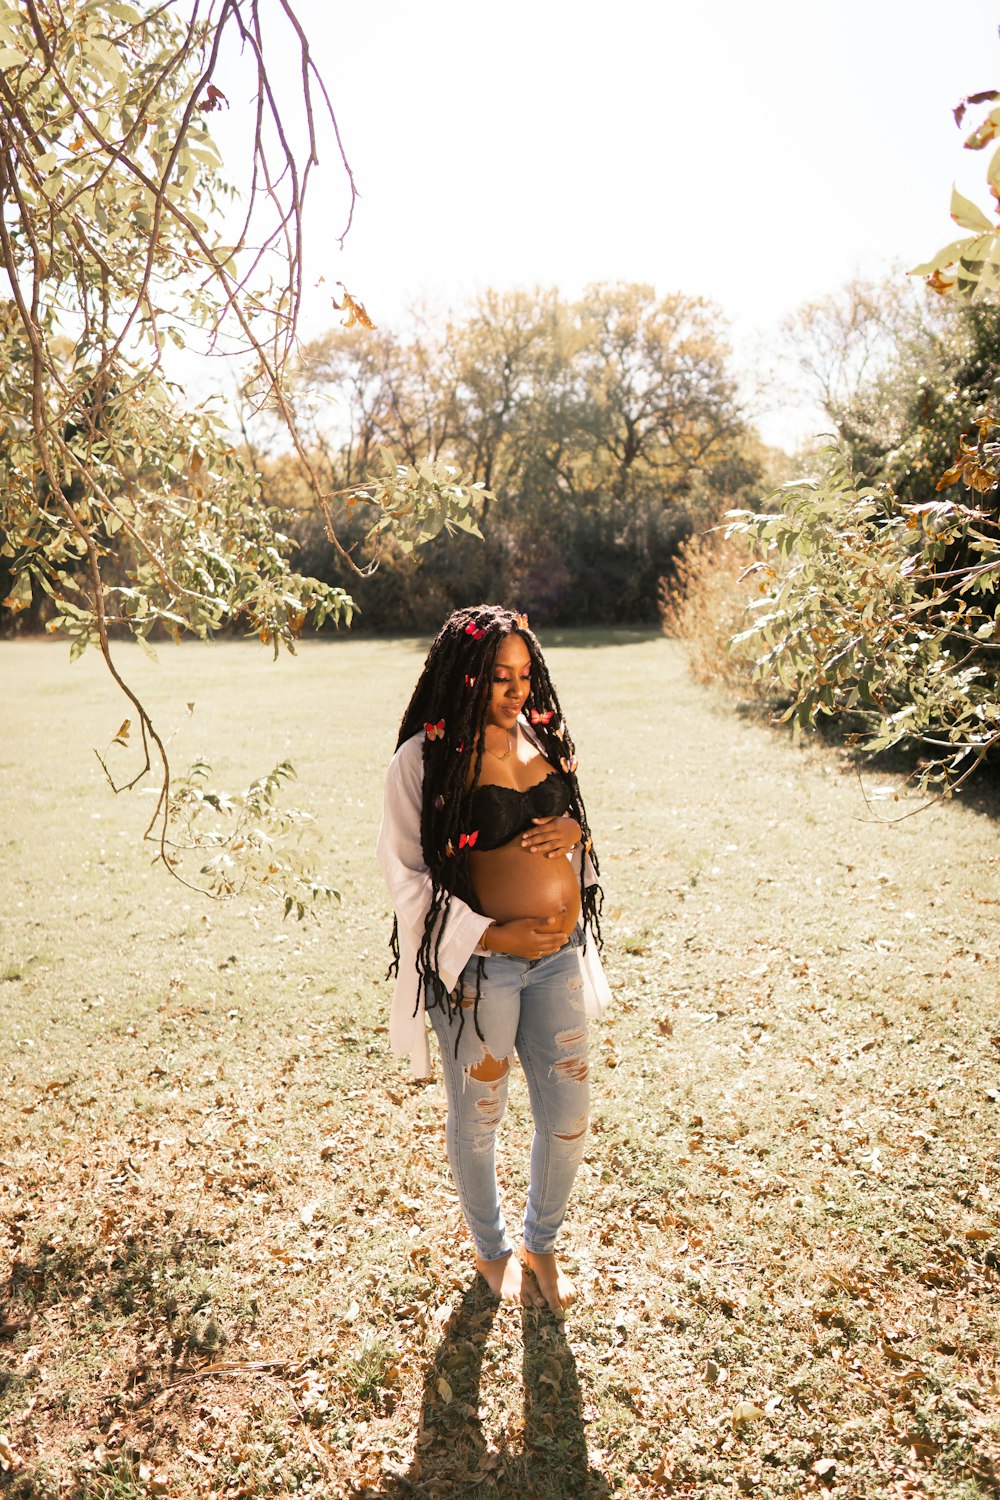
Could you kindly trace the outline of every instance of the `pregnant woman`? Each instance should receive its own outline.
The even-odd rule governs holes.
[[[393,943],[396,984],[389,1027],[393,1052],[410,1055],[416,1076],[430,1074],[425,1012],[438,1036],[448,1102],[446,1146],[459,1200],[475,1244],[477,1268],[496,1295],[550,1308],[560,1316],[575,1294],[554,1249],[585,1142],[589,1108],[588,1020],[598,1015],[609,994],[598,954],[600,889],[576,767],[574,748],[537,641],[523,617],[491,604],[453,612],[432,645],[403,721],[386,779],[384,812],[377,852],[395,912]],[[512,1054],[516,1053],[526,1076],[535,1128],[523,1236],[525,1275],[504,1223],[495,1170],[495,1139],[505,1111]]]

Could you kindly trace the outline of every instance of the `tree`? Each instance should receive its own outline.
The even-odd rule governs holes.
[[[930,288],[950,301],[949,313],[928,319],[929,337],[898,345],[878,371],[837,404],[843,444],[820,457],[822,469],[772,495],[770,512],[732,514],[730,531],[752,539],[761,554],[752,572],[761,596],[750,604],[755,623],[734,638],[733,647],[754,657],[752,675],[788,703],[783,716],[808,725],[824,714],[856,726],[871,753],[907,741],[927,748],[916,775],[920,786],[938,783],[946,794],[959,789],[1000,744],[1000,411],[996,360],[1000,347],[1000,230],[956,191],[952,199],[953,218],[973,235],[947,247],[914,274],[927,274]],[[1000,135],[1000,108],[994,108],[964,143],[978,151]],[[827,367],[850,369],[854,331],[866,345],[869,324],[840,317],[846,362]],[[1000,205],[1000,153],[995,148],[986,173],[991,192]],[[969,105],[1000,101],[1000,92],[988,91],[963,100],[954,113],[960,125]],[[859,454],[880,483],[864,484],[850,461]],[[818,346],[834,357],[833,340],[824,336]]]
[[[658,300],[650,285],[591,286],[578,309],[589,330],[583,360],[591,435],[612,470],[611,494],[616,524],[627,524],[629,510],[638,511],[647,500],[688,491],[693,474],[705,472],[744,427],[726,362],[728,352],[719,334],[719,311],[703,299],[674,294]]]
[[[950,462],[960,435],[974,431],[984,406],[997,391],[1000,366],[1000,308],[984,302],[934,300],[934,315],[919,335],[901,345],[896,355],[873,381],[859,387],[838,413],[837,427],[855,468],[869,477],[887,481],[901,500],[918,501],[930,494]]]
[[[950,320],[948,308],[928,302],[922,291],[891,276],[880,281],[853,279],[836,292],[803,305],[783,321],[781,333],[788,360],[796,369],[795,390],[813,397],[833,425],[839,427],[845,409],[854,402],[860,392],[872,388],[912,350],[917,357]]]
[[[677,551],[696,523],[717,519],[722,495],[731,505],[735,487],[756,476],[755,465],[746,463],[746,424],[727,365],[728,356],[719,309],[704,300],[675,293],[658,299],[650,285],[623,284],[589,287],[576,310],[585,334],[580,358],[582,405],[579,425],[585,434],[577,466],[578,481],[591,497],[579,550],[592,561],[581,590],[591,609],[599,582],[593,566],[597,559],[610,561],[623,617],[655,618],[659,580],[672,571]]]
[[[950,461],[958,432],[969,429],[996,386],[1000,355],[1000,311],[987,303],[927,296],[925,287],[890,279],[880,282],[854,280],[834,294],[802,307],[784,323],[783,332],[788,352],[808,390],[820,404],[855,469],[869,478],[888,481],[900,499],[916,500],[926,495]]]
[[[505,502],[497,509],[484,499],[476,511],[486,545],[429,549],[420,560],[400,559],[360,586],[360,597],[402,625],[429,624],[434,614],[485,591],[527,604],[538,621],[655,620],[657,585],[694,520],[717,516],[759,473],[728,371],[719,315],[710,305],[680,295],[658,300],[649,287],[593,286],[582,301],[569,301],[552,289],[487,291],[450,319],[424,317],[412,338],[348,344],[320,340],[303,351],[294,397],[315,425],[313,447],[331,474],[348,475],[357,465],[356,455],[381,444],[404,454],[418,433],[438,456],[479,475]],[[316,521],[307,514],[288,523],[310,557],[315,553]],[[289,468],[278,460],[269,470],[269,494],[291,496]],[[333,571],[323,576],[344,585],[345,575]],[[360,529],[357,507],[350,525]]]
[[[111,642],[117,631],[146,643],[154,627],[204,636],[232,622],[289,650],[306,620],[351,620],[349,591],[298,573],[290,562],[290,542],[260,494],[258,478],[235,442],[223,409],[187,403],[163,356],[168,346],[236,350],[248,361],[246,390],[283,427],[317,504],[331,512],[335,503],[300,434],[284,385],[303,285],[302,205],[318,161],[324,121],[347,179],[349,228],[355,190],[330,102],[291,4],[265,7],[257,0],[215,0],[208,6],[139,8],[121,0],[22,0],[0,8],[0,258],[7,294],[0,302],[0,528],[10,581],[5,604],[13,612],[29,607],[34,589],[45,592],[76,653],[95,642],[138,719],[145,760],[131,786],[159,760],[164,776],[153,820],[163,860],[177,871],[183,850],[170,837],[171,816],[184,810],[172,798],[166,748],[146,709],[118,671]],[[329,526],[330,543],[355,575],[375,565],[383,539],[396,532],[405,545],[466,521],[474,494],[458,475],[426,466],[384,469],[364,490],[372,513],[369,556],[358,563]],[[210,114],[227,103],[215,79],[225,38],[237,39],[256,81],[257,111],[248,158],[246,200],[231,230],[235,202],[209,131]],[[298,154],[265,58],[289,40],[266,32],[275,15],[300,55],[306,142]],[[220,894],[241,883],[231,837],[217,830],[204,836],[221,856],[209,869],[209,886]],[[345,292],[341,304],[354,324],[371,325],[364,308]],[[289,865],[290,899],[296,907],[304,885]],[[256,794],[254,805],[266,818],[268,801]]]

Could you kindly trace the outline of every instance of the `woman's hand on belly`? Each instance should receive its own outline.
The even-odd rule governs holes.
[[[571,817],[565,816],[532,819],[534,828],[525,832],[521,839],[521,846],[533,853],[541,853],[551,859],[564,856],[572,850],[582,837],[582,826]]]
[[[554,917],[541,918],[525,917],[502,923],[495,922],[484,935],[486,951],[507,954],[533,960],[550,955],[566,944],[567,934],[561,930]]]

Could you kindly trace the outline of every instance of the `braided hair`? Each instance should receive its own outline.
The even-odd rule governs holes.
[[[438,973],[439,947],[453,896],[474,905],[467,850],[462,847],[461,833],[467,832],[468,784],[478,785],[484,756],[486,723],[496,658],[504,638],[515,632],[522,638],[531,658],[531,688],[528,705],[536,720],[531,727],[544,755],[567,786],[570,796],[568,811],[581,824],[583,852],[589,852],[595,875],[600,872],[577,779],[574,746],[537,640],[524,617],[498,605],[482,604],[453,611],[436,636],[400,725],[397,749],[415,734],[423,733],[423,778],[420,829],[422,850],[432,881],[431,899],[417,956],[417,970],[426,1008],[445,1007],[450,1024],[457,1009],[460,1018],[455,1052],[466,1020],[457,992],[449,993]],[[601,947],[600,912],[603,892],[598,884],[585,884],[583,857],[580,862],[581,904],[584,927]],[[478,1017],[483,962],[480,958],[473,1015],[477,1035],[484,1040]],[[393,921],[391,974],[399,971],[398,925]]]

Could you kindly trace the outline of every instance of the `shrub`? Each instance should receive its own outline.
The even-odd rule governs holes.
[[[765,588],[752,607],[752,623],[735,637],[735,647],[754,656],[753,677],[765,690],[785,693],[790,705],[781,717],[812,726],[822,714],[855,728],[873,753],[905,741],[929,747],[932,756],[922,763],[920,783],[940,782],[948,791],[961,783],[1000,741],[1000,531],[995,504],[986,498],[998,481],[997,421],[987,413],[980,424],[978,443],[963,443],[959,461],[940,481],[939,490],[963,481],[972,499],[939,498],[918,504],[901,504],[889,486],[860,486],[840,449],[825,449],[819,475],[784,486],[780,510],[767,513],[734,512],[729,535],[752,540],[763,552],[753,568]]]
[[[684,642],[692,674],[702,683],[718,683],[745,689],[752,686],[753,657],[748,647],[733,646],[733,638],[746,628],[752,583],[746,577],[753,555],[746,537],[715,529],[691,535],[678,549],[673,577],[659,579],[660,618],[665,634]]]

